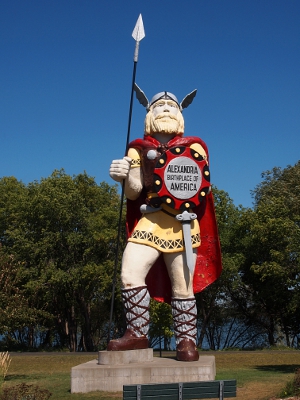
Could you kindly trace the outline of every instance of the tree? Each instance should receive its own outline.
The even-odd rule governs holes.
[[[299,321],[300,309],[299,311],[300,245],[300,161],[294,166],[289,166],[285,169],[275,168],[262,174],[263,181],[257,186],[253,192],[255,203],[254,210],[249,210],[244,214],[241,226],[240,239],[241,252],[245,255],[240,272],[244,288],[249,292],[247,296],[236,298],[237,301],[247,314],[249,319],[264,330],[268,337],[269,345],[273,346],[281,340],[282,332],[286,343],[289,347],[295,338],[299,336],[300,326]]]
[[[45,314],[41,311],[35,308],[30,307],[29,303],[21,286],[21,280],[19,274],[19,266],[13,256],[9,256],[4,253],[1,245],[0,250],[0,307],[1,311],[0,316],[0,334],[6,336],[6,345],[14,346],[14,344],[17,340],[18,333],[25,327],[33,324],[37,324],[40,317],[45,317]]]
[[[243,259],[243,255],[237,245],[238,229],[242,215],[248,210],[241,207],[236,207],[232,200],[226,192],[213,187],[213,191],[219,235],[221,245],[223,269],[220,278],[202,292],[196,295],[198,314],[199,335],[198,340],[199,347],[203,347],[204,339],[208,341],[210,348],[215,350],[226,347],[235,347],[242,346],[241,343],[249,343],[253,338],[253,332],[250,333],[250,328],[245,323],[243,315],[239,311],[231,296],[235,291],[240,290],[240,283],[239,268]]]
[[[161,350],[161,340],[163,340],[163,350],[170,350],[170,341],[174,333],[173,330],[173,320],[172,316],[171,307],[168,303],[162,303],[151,299],[150,306],[150,319],[149,340],[150,346],[154,347],[158,345]]]
[[[119,205],[119,197],[116,187],[103,183],[97,185],[94,180],[85,173],[70,177],[63,170],[54,172],[51,176],[24,186],[14,180],[1,179],[0,188],[6,186],[7,200],[2,202],[2,229],[1,234],[3,246],[8,253],[12,253],[18,262],[24,291],[31,306],[48,313],[53,317],[39,321],[44,333],[40,339],[45,346],[59,345],[68,346],[71,351],[81,349],[91,351],[102,344],[96,336],[105,334],[108,317],[115,246]],[[26,328],[34,335],[37,327],[33,325]],[[10,193],[21,192],[13,201]],[[32,338],[29,346],[34,345]]]

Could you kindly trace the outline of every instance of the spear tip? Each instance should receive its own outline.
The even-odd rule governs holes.
[[[141,13],[138,18],[134,29],[132,33],[132,37],[138,42],[142,40],[145,36],[143,21]]]

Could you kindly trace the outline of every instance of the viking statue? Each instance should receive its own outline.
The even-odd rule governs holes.
[[[221,271],[221,263],[220,250],[210,183],[208,150],[206,145],[199,137],[184,137],[184,121],[182,112],[193,100],[196,94],[196,90],[185,97],[180,103],[174,94],[165,91],[157,94],[149,102],[143,91],[136,84],[135,89],[138,100],[146,107],[144,138],[135,140],[129,144],[127,154],[123,159],[113,161],[110,168],[110,175],[115,181],[124,182],[127,201],[127,224],[128,242],[123,255],[121,272],[122,294],[126,316],[127,330],[122,338],[109,341],[108,351],[143,349],[148,347],[149,311],[150,296],[159,301],[165,301],[171,303],[176,343],[177,359],[181,361],[196,361],[199,357],[196,344],[197,338],[197,311],[194,293],[200,292],[217,279]]]

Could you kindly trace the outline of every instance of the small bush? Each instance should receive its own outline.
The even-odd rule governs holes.
[[[281,392],[280,395],[281,397],[294,396],[299,396],[300,394],[300,368],[296,370],[295,375],[292,381],[288,382],[285,387]]]
[[[300,369],[297,369],[295,375],[293,383],[294,383],[294,394],[299,396],[300,394]]]
[[[24,383],[18,385],[5,388],[0,396],[0,400],[48,400],[52,394],[46,389],[42,389],[36,385],[28,385]]]

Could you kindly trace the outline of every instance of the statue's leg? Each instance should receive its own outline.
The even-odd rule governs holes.
[[[197,332],[197,313],[196,302],[193,291],[193,278],[186,264],[185,254],[180,252],[181,253],[165,253],[164,257],[168,270],[172,286],[173,296],[171,303],[176,343],[177,355],[177,359],[180,361],[197,361],[199,357],[198,351],[196,346]]]
[[[123,254],[122,263],[122,269],[121,273],[122,287],[125,289],[141,286],[145,286],[145,279],[148,273],[152,266],[159,256],[160,252],[156,249],[146,245],[128,242]]]
[[[112,351],[143,349],[148,348],[148,340],[147,336],[149,328],[149,310],[150,296],[145,283],[145,279],[151,267],[158,257],[160,253],[155,249],[144,245],[128,242],[123,255],[121,276],[123,288],[122,289],[122,297],[124,305],[126,317],[126,322],[127,328],[124,335],[119,339],[109,341],[107,350]]]

